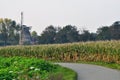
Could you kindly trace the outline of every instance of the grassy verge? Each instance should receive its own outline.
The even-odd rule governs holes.
[[[33,58],[17,57],[6,58],[4,57],[0,57],[0,80],[76,80],[75,77],[76,77],[76,73],[73,71],[69,69],[61,67],[61,66],[54,64],[51,63],[44,60],[37,59]]]
[[[70,69],[64,67],[60,67],[58,71],[57,70],[56,74],[51,74],[51,76],[50,80],[77,80],[77,73],[74,71]]]
[[[77,80],[77,73],[74,71],[70,69],[66,68],[63,67],[63,68],[58,71],[59,72],[60,72],[64,75],[66,76],[63,76],[63,80]]]

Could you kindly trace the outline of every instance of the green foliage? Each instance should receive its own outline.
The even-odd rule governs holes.
[[[57,28],[51,25],[47,27],[43,32],[39,38],[39,43],[42,44],[46,44],[61,43],[75,42],[79,41],[79,34],[76,27],[71,25],[68,25],[62,28],[62,29],[59,27],[57,27]]]
[[[36,31],[33,31],[31,34],[32,40],[33,45],[34,44],[38,44],[38,36]]]
[[[119,34],[120,30],[120,21],[118,21],[114,22],[111,26],[103,26],[100,28],[98,28],[97,33],[98,34],[97,37],[98,40],[112,40],[110,39],[119,40],[120,38],[120,32]]]
[[[93,38],[93,37],[91,33],[87,30],[83,30],[83,32],[80,36],[80,41],[87,41],[96,40],[94,39]]]
[[[1,36],[1,41],[4,41],[4,45],[12,44],[13,45],[18,43],[18,36],[20,36],[16,34],[18,34],[18,29],[19,27],[16,23],[16,22],[10,19],[6,18],[4,19],[0,18],[0,36],[1,34],[0,38]],[[15,32],[16,32],[16,33],[15,34]]]
[[[116,21],[116,23],[115,21],[111,27],[110,25],[111,38],[117,40],[119,40],[120,38],[120,21]]]
[[[6,58],[4,57],[0,57],[0,80],[15,80],[13,79],[18,80],[53,80],[54,77],[54,80],[68,80],[66,79],[75,80],[77,79],[73,78],[77,75],[76,74],[74,71],[58,66],[60,65],[53,64],[44,60],[37,59],[33,58],[17,57]],[[65,71],[67,72],[64,72]],[[69,76],[70,75],[72,76]],[[69,78],[66,78],[67,77]],[[60,78],[62,79],[59,79]]]
[[[98,34],[97,39],[100,40],[110,40],[111,38],[110,31],[109,27],[105,26],[101,28],[98,28],[97,32]]]
[[[50,44],[54,43],[54,38],[56,34],[56,28],[55,30],[54,26],[51,25],[47,27],[42,33],[39,39],[39,43],[42,44],[47,44],[52,43]]]
[[[76,27],[71,25],[65,25],[67,26],[63,27],[63,29],[62,29],[56,34],[55,38],[55,42],[58,43],[63,43],[74,42],[78,42],[79,40],[79,34]]]
[[[28,58],[16,57],[10,58],[6,58],[0,57],[0,80],[6,79],[7,80],[18,79],[22,78],[26,78],[28,80],[30,78],[35,78],[35,77],[40,79],[42,80],[42,79],[44,80],[46,78],[47,80],[48,74],[49,73],[53,72],[59,67],[43,60],[36,59],[30,58],[32,59]]]
[[[103,26],[99,28],[98,28],[96,33],[90,33],[89,30],[82,30],[80,34],[78,30],[77,32],[77,27],[75,26],[70,25],[66,25],[66,26],[62,28],[58,27],[60,29],[56,30],[58,29],[53,26],[48,26],[43,32],[39,38],[39,43],[42,44],[46,44],[61,43],[68,43],[72,42],[85,41],[89,41],[104,40],[110,40],[114,39],[115,40],[119,40],[120,38],[120,32],[119,34],[120,30],[120,23],[119,21],[115,21],[117,22],[113,23],[113,25],[109,26]]]

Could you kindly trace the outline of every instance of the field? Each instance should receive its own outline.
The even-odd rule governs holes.
[[[61,67],[58,65],[53,64],[44,60],[37,59],[33,58],[28,58],[18,57],[6,58],[0,57],[0,80],[66,80],[70,79],[71,80],[75,80],[76,75],[74,74],[76,73],[71,70]]]
[[[84,42],[76,43],[58,44],[39,45],[27,46],[14,46],[0,47],[0,70],[0,80],[4,79],[9,80],[16,78],[20,78],[23,80],[26,78],[29,80],[33,80],[31,79],[38,80],[75,80],[76,76],[76,73],[68,69],[63,68],[57,65],[54,65],[48,62],[45,61],[48,60],[46,61],[61,62],[77,62],[95,64],[100,65],[112,68],[119,69],[120,69],[120,41],[97,41],[95,42]],[[40,59],[44,59],[45,60],[40,60]],[[19,64],[16,63],[18,62]],[[24,72],[21,72],[22,71]],[[64,72],[66,73],[63,73]],[[60,79],[61,78],[63,79]]]
[[[100,62],[115,63],[120,64],[120,41],[99,41],[95,42],[85,42],[75,43],[61,44],[57,44],[49,45],[51,44],[46,45],[42,45],[26,46],[13,46],[3,47],[5,48],[1,47],[0,50],[0,56],[8,57],[15,56],[16,56],[33,57],[48,60],[60,62],[74,62],[85,61],[94,62],[98,62],[102,61]]]

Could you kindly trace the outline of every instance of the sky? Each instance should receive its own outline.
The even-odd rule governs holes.
[[[112,24],[112,23],[116,21],[120,21],[120,0],[0,0],[0,18],[9,18],[16,21],[18,23],[20,23],[20,15],[22,11],[24,14],[24,19],[23,23],[28,26],[32,26],[32,30],[30,31],[34,31],[34,30],[39,34],[41,34],[44,29],[48,26],[51,25],[63,27],[70,24],[77,27],[78,30],[86,29],[90,31],[91,32],[96,32],[97,28],[104,26],[108,26]]]

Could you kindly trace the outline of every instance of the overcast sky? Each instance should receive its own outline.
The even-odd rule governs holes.
[[[82,29],[82,28],[90,30],[90,32],[94,32],[96,31],[98,27],[100,27],[104,25],[111,25],[113,22],[118,21],[120,20],[120,0],[0,0],[0,18],[9,18],[13,20],[16,20],[19,24],[20,22],[20,14],[22,10],[24,13],[24,24],[29,25],[27,26],[32,26],[32,31],[34,30],[38,32],[39,35],[45,28],[46,27],[50,25],[59,26],[64,26],[69,24],[74,25],[78,27],[78,29]]]

